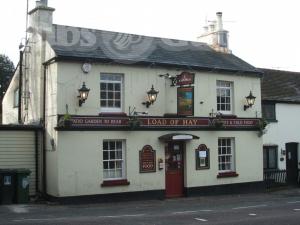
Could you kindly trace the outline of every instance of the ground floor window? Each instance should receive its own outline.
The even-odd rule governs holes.
[[[218,141],[218,158],[219,172],[226,172],[233,171],[235,170],[234,159],[234,139],[232,138],[219,138]]]
[[[263,149],[263,161],[264,169],[277,169],[277,146],[264,146]]]
[[[123,179],[125,178],[125,141],[123,140],[104,140],[103,143],[103,174],[104,180]]]

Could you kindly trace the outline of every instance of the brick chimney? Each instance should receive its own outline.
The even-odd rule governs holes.
[[[217,12],[216,14],[217,20],[211,21],[209,25],[204,27],[204,31],[202,35],[201,35],[197,38],[199,42],[204,42],[211,46],[214,50],[225,53],[231,53],[228,46],[228,31],[227,31],[223,29],[222,12]]]

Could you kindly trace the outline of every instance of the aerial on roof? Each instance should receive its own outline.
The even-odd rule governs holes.
[[[210,70],[252,75],[257,76],[261,76],[262,72],[234,55],[217,52],[204,43],[153,37],[106,31],[57,25],[53,25],[53,32],[48,37],[48,41],[55,52],[58,58],[83,59],[88,59],[109,62],[111,61],[128,64],[143,64],[173,66],[190,68],[204,70]]]
[[[287,102],[296,103],[300,103],[300,72],[282,71],[278,70],[266,69],[261,69],[264,73],[262,81],[262,100],[268,101]]]

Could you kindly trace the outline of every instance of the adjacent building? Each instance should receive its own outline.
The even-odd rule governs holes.
[[[260,129],[261,95],[261,80],[262,72],[228,51],[227,34],[221,25],[223,15],[218,12],[218,23],[205,33],[205,38],[214,38],[213,45],[202,43],[144,36],[52,24],[52,14],[54,10],[42,1],[29,13],[31,21],[30,37],[23,51],[23,62],[17,71],[4,99],[4,122],[11,123],[40,124],[44,126],[42,159],[40,165],[42,173],[40,189],[50,197],[59,198],[86,196],[114,197],[130,196],[175,197],[187,195],[225,192],[257,190],[262,185],[263,171],[262,138],[259,134]],[[249,96],[255,97],[256,102],[247,101]],[[19,91],[23,96],[17,100]],[[21,91],[19,84],[21,69]]]
[[[264,72],[264,76],[262,80],[262,108],[263,116],[268,122],[267,131],[263,138],[264,170],[274,170],[278,169],[283,170],[287,169],[288,182],[297,182],[299,164],[300,160],[299,148],[300,136],[298,131],[300,124],[299,116],[300,114],[300,73],[298,72],[285,71],[266,69],[262,69]]]

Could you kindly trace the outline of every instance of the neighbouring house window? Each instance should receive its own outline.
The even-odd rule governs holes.
[[[228,114],[232,113],[232,106],[233,88],[233,84],[232,82],[224,81],[217,81],[217,111],[218,111],[222,113]]]
[[[121,140],[104,140],[103,143],[103,174],[104,180],[123,179],[125,178],[125,141]]]
[[[276,146],[264,146],[263,149],[263,161],[264,169],[277,169],[277,151],[278,147]]]
[[[100,100],[101,112],[122,112],[122,99],[123,75],[121,74],[101,74],[100,77]]]
[[[263,118],[267,120],[268,121],[276,121],[276,114],[275,107],[275,103],[263,103],[262,106],[262,114]]]
[[[19,88],[15,89],[14,93],[14,97],[13,106],[15,107],[19,107]]]
[[[219,172],[226,172],[233,171],[235,170],[234,165],[234,139],[232,138],[219,138],[218,141],[218,158]]]

